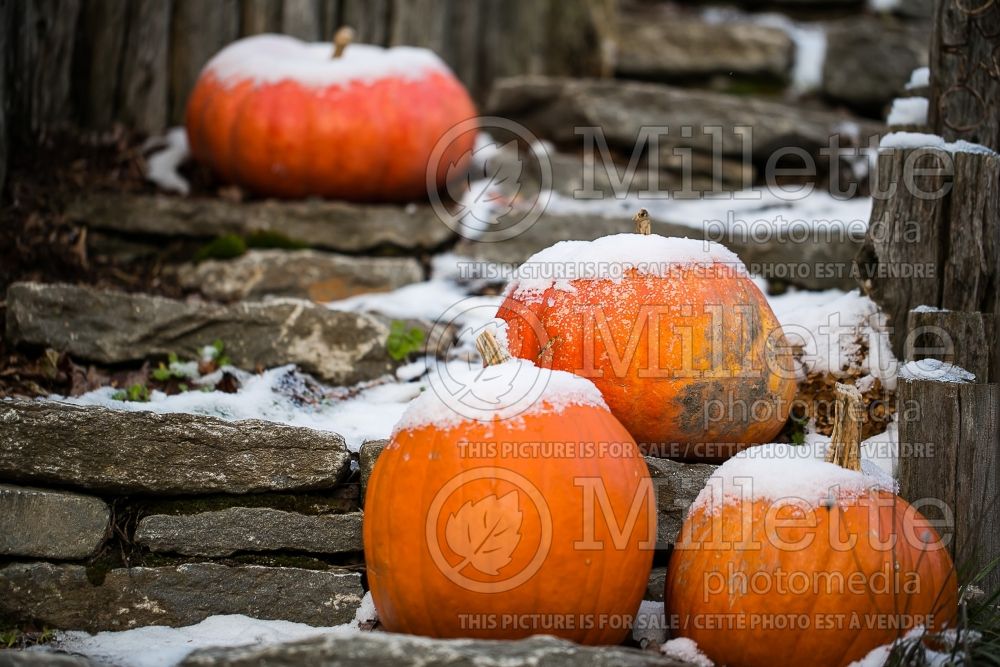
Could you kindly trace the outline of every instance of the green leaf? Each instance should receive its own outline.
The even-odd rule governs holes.
[[[390,332],[386,345],[388,354],[393,360],[398,361],[405,359],[412,353],[419,351],[425,340],[425,334],[423,330],[417,327],[407,328],[406,322],[395,320],[390,324]]]

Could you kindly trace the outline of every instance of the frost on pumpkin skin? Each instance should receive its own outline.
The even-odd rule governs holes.
[[[591,379],[598,386],[612,410],[641,444],[649,444],[652,452],[680,457],[725,458],[748,444],[770,441],[784,425],[796,387],[794,361],[770,306],[735,255],[720,245],[694,240],[623,234],[586,242],[562,242],[530,258],[511,282],[497,316],[509,322],[509,341],[513,355]],[[568,269],[591,271],[580,277],[564,278],[552,273]],[[709,452],[691,447],[700,443],[716,443]]]

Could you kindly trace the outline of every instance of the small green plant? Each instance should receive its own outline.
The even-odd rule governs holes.
[[[0,648],[9,649],[13,647],[17,642],[19,635],[18,631],[14,629],[9,630],[0,631]]]
[[[219,368],[224,367],[222,366],[232,365],[229,357],[225,353],[225,344],[221,339],[217,339],[211,344],[215,351],[213,358]]]
[[[305,243],[292,239],[278,232],[267,230],[261,230],[252,232],[245,237],[245,243],[248,248],[302,249],[309,246]]]
[[[791,442],[796,445],[801,445],[805,444],[805,428],[809,421],[808,417],[798,417],[793,414],[790,418],[793,424],[793,429],[791,435]]]
[[[389,355],[394,361],[401,361],[413,353],[419,351],[425,340],[425,335],[423,330],[417,327],[408,327],[406,323],[395,319],[391,324],[386,347]]]
[[[177,354],[171,352],[168,356],[168,360],[167,364],[160,362],[157,368],[151,372],[151,377],[155,380],[162,382],[168,381],[172,379],[184,379],[187,377],[184,373],[180,372],[173,367],[180,361]]]
[[[196,261],[202,261],[208,259],[231,259],[243,255],[247,250],[247,245],[243,238],[235,234],[226,234],[211,241],[199,248],[195,255]]]
[[[148,402],[150,399],[150,389],[144,384],[140,383],[136,383],[123,390],[118,390],[111,395],[114,400],[130,402]]]

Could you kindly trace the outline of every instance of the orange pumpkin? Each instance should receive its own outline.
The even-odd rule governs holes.
[[[774,315],[762,293],[748,277],[740,259],[720,245],[692,239],[667,238],[648,234],[648,218],[642,210],[644,234],[620,234],[587,242],[566,240],[534,255],[518,271],[497,314],[509,324],[510,349],[513,355],[589,378],[599,387],[611,409],[641,445],[654,455],[710,460],[724,459],[750,444],[771,441],[786,421],[796,390],[794,361]]]
[[[840,413],[830,453],[846,453],[851,469],[803,456],[801,447],[774,445],[744,451],[723,465],[691,508],[671,557],[665,592],[667,613],[680,635],[692,639],[715,663],[739,667],[762,667],[780,664],[846,665],[865,656],[872,649],[891,642],[916,625],[939,629],[951,623],[957,615],[957,581],[951,558],[929,521],[891,490],[891,480],[879,481],[860,472],[858,457],[859,424],[855,417],[860,409],[860,393],[854,388],[837,388]]]
[[[366,45],[350,45],[334,58],[331,44],[308,44],[288,36],[260,35],[236,41],[217,54],[202,70],[187,106],[186,124],[192,155],[223,179],[259,195],[289,198],[316,196],[358,201],[410,201],[427,198],[427,170],[434,146],[450,128],[477,115],[467,91],[438,57],[425,49],[398,47],[387,49]],[[474,131],[459,134],[441,154],[434,184],[444,186],[448,173],[463,174],[474,144]]]
[[[617,644],[627,635],[645,589],[655,545],[655,501],[648,471],[633,439],[608,410],[593,384],[569,374],[544,370],[522,360],[502,360],[496,343],[484,333],[482,347],[494,363],[479,377],[448,396],[443,387],[424,392],[408,409],[379,458],[368,484],[365,506],[364,539],[368,581],[379,618],[388,630],[436,637],[519,638],[535,634],[551,634],[587,644]]]

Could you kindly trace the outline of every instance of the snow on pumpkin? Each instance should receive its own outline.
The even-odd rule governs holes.
[[[564,241],[536,254],[517,270],[497,315],[509,324],[508,337],[513,355],[591,379],[599,388],[612,411],[649,452],[665,456],[720,460],[747,446],[772,440],[785,424],[796,389],[796,372],[791,350],[766,299],[735,254],[717,243],[684,238],[669,238],[651,234],[645,208],[635,217],[638,233],[607,236],[593,241]]]
[[[232,43],[210,60],[204,68],[188,102],[186,122],[192,155],[222,178],[260,195],[293,198],[317,196],[354,201],[405,201],[425,199],[428,187],[443,187],[449,167],[461,174],[475,143],[474,131],[454,138],[437,158],[438,171],[428,179],[426,171],[436,145],[450,128],[477,115],[466,90],[434,52],[419,48],[354,45],[303,42],[292,37],[267,34],[250,37]]]

